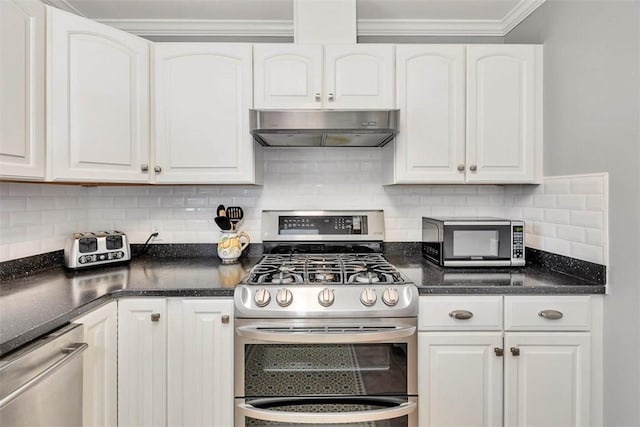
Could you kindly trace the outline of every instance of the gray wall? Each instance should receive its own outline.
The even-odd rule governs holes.
[[[638,243],[640,234],[640,0],[617,1],[571,0],[547,0],[544,4],[505,37],[505,43],[544,43],[544,162],[545,176],[608,171],[610,175],[609,225],[610,247],[609,294],[605,297],[604,426],[640,426],[640,252]]]

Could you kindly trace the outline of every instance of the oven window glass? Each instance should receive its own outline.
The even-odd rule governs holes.
[[[407,394],[407,344],[247,344],[245,348],[245,397],[310,396],[342,396],[391,395],[402,396]]]
[[[453,230],[453,257],[471,257],[475,256],[490,257],[498,257],[499,235],[498,230]]]

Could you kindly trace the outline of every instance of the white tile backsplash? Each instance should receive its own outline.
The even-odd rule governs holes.
[[[546,177],[542,186],[505,186],[505,217],[518,218],[518,209],[522,210],[522,217],[527,223],[526,246],[601,264],[608,264],[608,173],[554,177]]]
[[[0,261],[62,249],[67,235],[75,231],[106,229],[118,229],[126,232],[133,243],[143,243],[152,231],[159,231],[156,243],[216,243],[219,232],[213,220],[217,205],[244,207],[245,215],[241,228],[248,232],[254,242],[260,242],[261,210],[266,209],[381,209],[385,211],[386,241],[419,241],[421,237],[421,216],[502,216],[527,221],[527,242],[528,246],[602,263],[606,261],[606,174],[547,178],[541,186],[515,185],[413,185],[383,186],[381,174],[381,150],[373,148],[297,149],[266,149],[264,186],[118,186],[90,187],[29,183],[0,183]],[[576,195],[573,190],[585,191]]]

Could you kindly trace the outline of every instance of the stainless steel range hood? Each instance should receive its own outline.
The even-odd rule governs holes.
[[[265,146],[278,147],[379,147],[384,145],[392,139],[398,132],[398,110],[250,110],[250,131],[256,141]]]

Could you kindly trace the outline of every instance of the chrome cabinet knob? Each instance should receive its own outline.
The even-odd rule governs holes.
[[[330,102],[334,102],[335,100],[335,98],[334,93],[329,93],[328,96],[328,101]]]
[[[146,164],[142,164],[141,167],[141,171],[146,173],[147,171],[148,173],[149,168],[150,167]]]
[[[285,307],[289,306],[292,302],[293,300],[293,296],[292,292],[288,289],[286,288],[282,288],[277,291],[276,297],[276,301],[281,307]]]
[[[155,166],[154,168],[154,172],[159,173],[163,170],[162,169],[160,166]]]
[[[152,322],[158,322],[160,319],[160,313],[152,313],[150,317]]]
[[[365,306],[370,306],[374,305],[377,299],[377,296],[374,289],[370,288],[365,288],[362,292],[360,298],[361,303]]]
[[[322,306],[326,307],[331,306],[334,302],[335,298],[335,294],[333,289],[327,288],[323,288],[320,292],[318,296],[318,301]]]
[[[477,171],[477,165],[473,164],[469,166],[469,170],[473,172]]]
[[[393,288],[388,288],[383,291],[382,297],[382,301],[388,306],[395,306],[399,301],[399,295],[397,290]]]
[[[465,168],[465,165],[464,164],[460,164],[457,166],[457,170],[460,172],[464,172]]]
[[[317,102],[321,102],[321,94],[318,92],[316,92],[315,95],[315,101]]]
[[[268,290],[264,288],[259,288],[256,292],[254,296],[254,300],[255,304],[259,307],[264,307],[268,305],[271,299],[271,298],[270,294]]]

